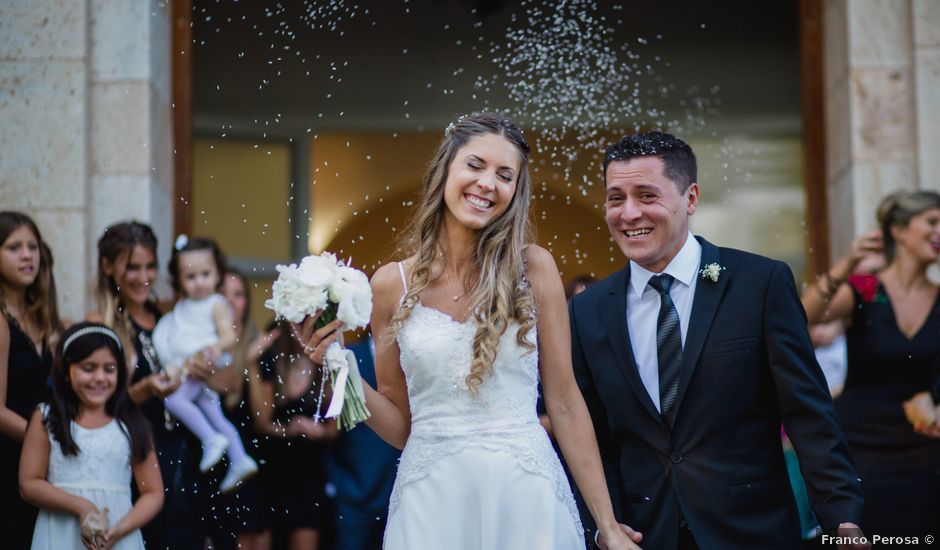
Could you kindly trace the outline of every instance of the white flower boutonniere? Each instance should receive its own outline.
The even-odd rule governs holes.
[[[701,268],[700,274],[703,279],[707,279],[713,282],[717,282],[719,280],[720,272],[726,268],[716,263],[711,263],[706,265],[702,270]]]

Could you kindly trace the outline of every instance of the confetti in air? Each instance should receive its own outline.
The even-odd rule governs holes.
[[[477,77],[474,87],[481,93],[491,92],[500,85],[506,90],[512,108],[503,110],[509,115],[524,121],[537,130],[533,145],[537,153],[550,155],[552,165],[563,169],[567,180],[572,181],[572,166],[583,154],[590,169],[596,170],[598,153],[608,141],[605,130],[623,130],[617,126],[626,126],[635,130],[646,127],[670,128],[674,130],[704,126],[703,113],[713,112],[711,98],[697,98],[679,103],[687,108],[682,119],[668,120],[666,112],[652,106],[656,99],[665,99],[670,92],[655,73],[654,64],[661,61],[657,55],[652,62],[641,61],[641,56],[625,43],[623,33],[618,34],[612,21],[598,11],[598,2],[591,0],[564,0],[554,4],[533,0],[523,0],[520,10],[512,18],[503,44],[491,44],[492,61],[497,67],[496,75]],[[592,181],[588,179],[575,185],[580,193],[585,194]],[[649,40],[639,37],[637,43],[645,47]],[[657,91],[652,97],[647,97],[651,90]],[[623,8],[614,6],[615,13]]]

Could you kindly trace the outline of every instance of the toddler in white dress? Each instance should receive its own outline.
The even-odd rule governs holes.
[[[224,298],[216,292],[222,281],[221,275],[224,271],[224,258],[215,241],[199,238],[189,239],[181,235],[176,241],[169,266],[174,288],[184,296],[175,306],[173,310],[161,318],[154,329],[152,340],[161,364],[170,372],[185,372],[186,360],[200,354],[218,367],[227,366],[231,359],[227,352],[236,344],[232,312]],[[218,395],[203,382],[187,376],[178,390],[165,399],[166,409],[199,438],[204,448],[199,469],[209,471],[227,453],[230,467],[220,485],[221,492],[233,491],[240,482],[256,473],[258,468],[256,462],[246,453],[237,429],[224,415]]]

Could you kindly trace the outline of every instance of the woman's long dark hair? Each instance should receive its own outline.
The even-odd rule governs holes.
[[[150,226],[135,221],[117,223],[107,227],[98,242],[98,259],[97,282],[95,294],[99,310],[105,324],[116,331],[125,347],[133,347],[134,329],[130,317],[126,311],[125,305],[121,303],[119,289],[114,277],[106,274],[103,266],[107,262],[113,266],[121,259],[127,263],[135,246],[141,246],[147,249],[157,258],[157,239]],[[151,302],[156,309],[156,299]]]
[[[53,371],[53,393],[51,406],[46,421],[47,428],[59,444],[65,456],[76,455],[81,451],[71,434],[71,423],[79,416],[81,403],[70,382],[69,370],[71,365],[79,363],[101,348],[107,348],[116,359],[118,379],[115,390],[106,403],[105,408],[107,414],[118,420],[129,440],[131,449],[131,463],[136,464],[142,462],[153,448],[149,424],[136,405],[131,401],[127,390],[128,376],[125,355],[115,339],[102,332],[106,331],[116,335],[114,331],[102,324],[84,322],[74,325],[62,335],[58,346]],[[70,342],[70,336],[86,329],[99,330],[84,333]],[[69,341],[68,349],[63,350],[63,345]]]

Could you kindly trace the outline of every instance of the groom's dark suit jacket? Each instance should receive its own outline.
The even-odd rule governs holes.
[[[626,296],[630,274],[630,265],[573,298],[570,307],[574,369],[592,416],[617,519],[644,533],[643,548],[675,549],[680,520],[683,515],[702,549],[799,548],[800,540],[799,522],[782,452],[780,427],[782,423],[796,448],[815,511],[824,529],[833,530],[842,522],[860,522],[862,491],[808,335],[806,320],[789,268],[780,262],[736,250],[717,247],[700,238],[703,267],[714,262],[724,267],[717,282],[698,279],[683,352],[674,425],[666,425],[650,398],[637,370],[626,323]]]

